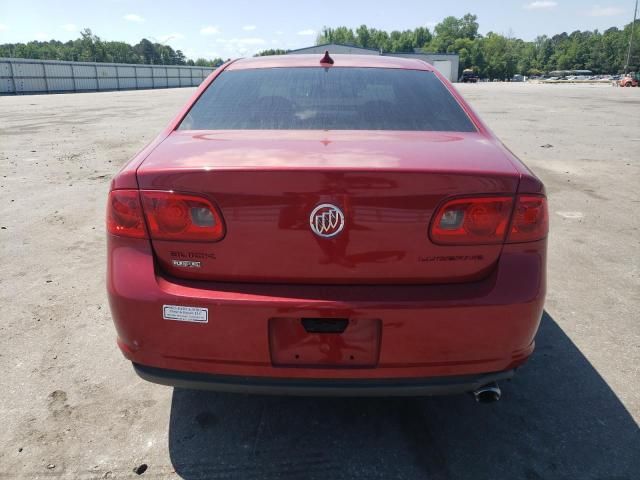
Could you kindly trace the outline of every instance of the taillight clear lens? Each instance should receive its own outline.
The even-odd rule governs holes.
[[[507,242],[512,243],[536,241],[546,237],[548,233],[548,211],[546,198],[544,196],[532,195],[520,195],[517,199],[510,231]]]
[[[505,238],[514,200],[510,197],[479,197],[477,198],[459,198],[448,201],[437,211],[431,224],[430,235],[432,242],[440,244],[487,244],[502,243]]]
[[[112,234],[121,236],[137,238],[146,238],[146,230],[139,197],[139,192],[136,190],[114,190],[109,193],[107,209],[107,231]]]
[[[220,211],[207,199],[192,195],[168,191],[141,190],[141,194],[144,211],[149,229],[151,238],[161,240],[194,241],[211,242],[221,240],[225,234],[225,228]]]

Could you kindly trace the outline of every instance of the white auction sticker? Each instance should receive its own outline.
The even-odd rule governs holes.
[[[171,320],[191,322],[202,323],[208,323],[208,308],[190,307],[174,305],[163,305],[163,318],[166,320]]]

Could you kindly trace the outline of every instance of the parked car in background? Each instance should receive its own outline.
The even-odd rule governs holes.
[[[163,384],[238,392],[352,395],[427,395],[472,392],[479,401],[495,401],[501,394],[496,382],[510,377],[530,357],[543,309],[546,285],[547,203],[543,183],[495,137],[448,81],[432,66],[420,60],[392,57],[325,54],[258,57],[228,62],[211,75],[164,131],[122,169],[112,181],[107,208],[108,254],[107,290],[120,348],[142,378]]]
[[[463,83],[477,83],[479,80],[479,76],[471,69],[464,69],[459,81]]]
[[[621,87],[638,87],[640,82],[640,72],[631,72],[621,77],[618,81],[618,85]]]

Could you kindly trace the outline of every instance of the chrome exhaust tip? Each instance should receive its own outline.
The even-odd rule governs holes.
[[[477,389],[472,392],[476,402],[481,403],[492,403],[498,401],[501,397],[501,390],[497,383],[493,382]]]

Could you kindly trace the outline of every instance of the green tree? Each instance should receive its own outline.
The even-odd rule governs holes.
[[[434,36],[430,46],[435,51],[441,53],[450,53],[454,52],[453,46],[456,40],[463,39],[475,40],[478,36],[478,31],[479,25],[477,22],[477,16],[470,14],[465,14],[462,18],[458,18],[451,16],[447,17],[440,23],[435,26],[434,31]]]
[[[372,45],[372,40],[371,33],[366,25],[363,24],[356,29],[356,37],[358,45],[364,48],[370,48]]]
[[[255,57],[262,56],[283,55],[289,52],[291,50],[277,49],[269,49],[258,52],[254,55]]]

